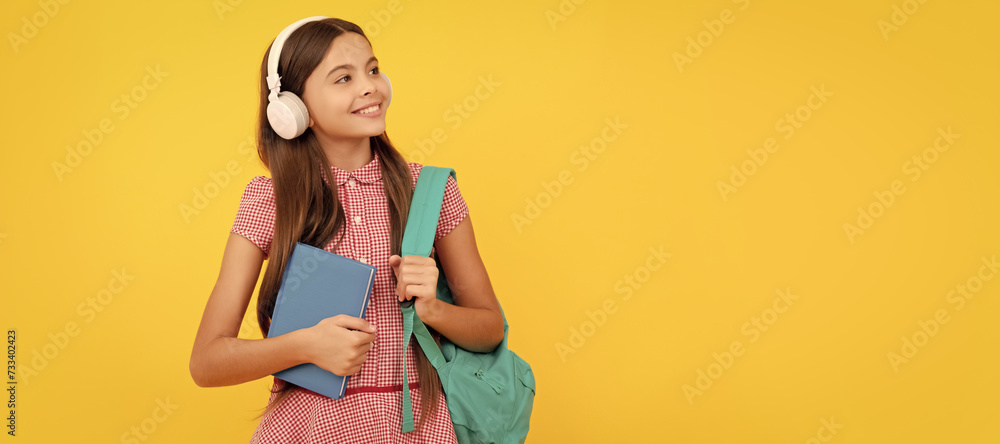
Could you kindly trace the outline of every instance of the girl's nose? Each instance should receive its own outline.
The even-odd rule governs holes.
[[[378,85],[374,79],[368,78],[366,83],[364,84],[363,93],[362,95],[365,96],[369,95],[373,93],[377,90]]]

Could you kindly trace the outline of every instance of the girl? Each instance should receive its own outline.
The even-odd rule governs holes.
[[[272,177],[257,176],[245,187],[223,255],[221,270],[202,317],[190,360],[190,373],[201,387],[236,385],[309,361],[338,375],[349,376],[345,397],[334,400],[275,378],[269,401],[251,441],[265,443],[312,442],[393,443],[455,442],[454,431],[436,372],[413,341],[402,351],[402,322],[399,302],[413,299],[416,312],[426,325],[463,348],[476,351],[492,351],[504,337],[501,312],[476,244],[468,209],[454,179],[449,176],[431,257],[399,256],[402,236],[414,186],[423,165],[405,162],[384,131],[389,88],[362,28],[337,18],[313,18],[293,30],[281,47],[277,70],[281,91],[295,93],[305,104],[304,133],[287,139],[283,128],[274,129],[266,118],[269,93],[267,55],[261,66],[260,113],[258,120],[258,154]],[[296,242],[306,243],[377,267],[374,289],[364,319],[341,315],[325,319],[316,325],[275,337],[267,337],[271,314],[287,260]],[[264,339],[249,340],[236,337],[264,260],[269,260],[258,294],[257,317]],[[401,434],[401,390],[410,390],[417,427],[412,433]],[[454,295],[455,306],[436,299],[436,259],[440,261]],[[404,361],[413,375],[409,387],[401,387]]]

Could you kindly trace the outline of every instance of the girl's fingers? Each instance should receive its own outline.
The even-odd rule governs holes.
[[[400,299],[400,301],[423,297],[431,298],[436,297],[436,286],[432,287],[424,284],[412,284],[407,286],[403,293],[403,295]]]
[[[397,279],[396,294],[399,301],[406,301],[423,294],[424,287],[436,288],[437,282],[437,274],[436,263],[434,259],[429,257],[411,256],[407,256],[404,258],[400,258],[394,268]]]
[[[398,299],[401,301],[407,301],[414,298],[437,296],[437,288],[432,288],[425,284],[410,284],[403,288],[403,292],[397,293],[400,295]]]

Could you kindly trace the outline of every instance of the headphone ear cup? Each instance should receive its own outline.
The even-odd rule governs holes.
[[[277,99],[269,103],[267,107],[267,114],[268,120],[271,126],[278,135],[287,140],[293,139],[304,133],[308,125],[308,111],[304,103],[294,93],[288,92],[280,92]]]
[[[386,106],[388,107],[390,103],[391,105],[392,93],[392,87],[388,77],[384,72],[380,72],[380,73],[386,82],[388,86],[389,90],[388,91],[388,96]]]

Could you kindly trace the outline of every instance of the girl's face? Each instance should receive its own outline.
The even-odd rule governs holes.
[[[302,99],[309,113],[309,124],[320,141],[334,142],[377,136],[385,131],[385,116],[388,87],[378,68],[378,63],[367,40],[357,33],[346,32],[333,40],[323,60],[306,80]],[[368,109],[374,104],[374,111]]]

